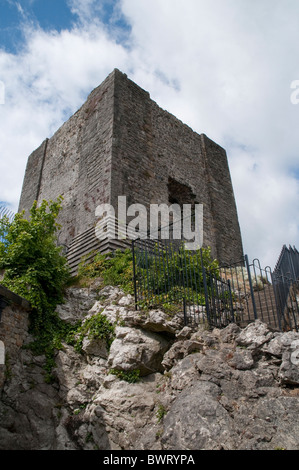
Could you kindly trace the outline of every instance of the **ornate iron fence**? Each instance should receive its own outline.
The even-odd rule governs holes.
[[[288,247],[284,245],[281,252],[272,275],[273,285],[279,314],[279,318],[281,329],[296,329],[298,332],[299,314],[299,253],[295,247]]]
[[[218,274],[218,270],[213,268],[209,269],[205,268],[202,250],[194,251],[186,251],[183,241],[138,239],[132,242],[134,266],[134,281],[136,309],[147,307],[152,308],[163,306],[169,313],[182,312],[184,316],[185,324],[202,322],[215,326],[223,326],[232,321],[232,297],[229,281],[221,280]]]
[[[285,245],[284,245],[281,252],[273,272],[274,276],[277,273],[278,276],[283,276],[291,279],[295,281],[299,279],[299,254],[298,250],[294,247],[289,246],[289,248]]]
[[[259,318],[275,330],[293,329],[298,331],[298,284],[287,285],[286,279],[281,279],[280,291],[277,290],[278,283],[273,283],[273,274],[269,266],[263,269],[257,259],[250,263],[247,254],[235,264],[217,267],[208,267],[205,263],[203,250],[193,251],[187,251],[183,241],[139,239],[132,242],[134,266],[134,284],[136,309],[162,307],[171,313],[180,312],[184,315],[185,324],[196,323],[204,323],[211,327],[223,327],[232,322],[243,326]],[[282,293],[287,288],[288,293],[283,311],[281,301]]]
[[[270,267],[262,268],[258,259],[254,259],[251,263],[246,254],[240,261],[234,264],[220,267],[220,276],[225,280],[229,279],[231,283],[231,287],[233,294],[233,303],[237,318],[240,318],[243,326],[257,319],[260,319],[275,329],[279,330],[280,326],[275,294],[272,282],[272,273]]]

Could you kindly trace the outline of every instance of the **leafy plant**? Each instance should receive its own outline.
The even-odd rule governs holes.
[[[167,413],[167,411],[163,405],[161,404],[160,403],[157,411],[156,414],[158,421],[159,424],[163,418]]]
[[[62,197],[59,197],[56,202],[43,200],[39,207],[35,201],[29,213],[29,217],[25,218],[25,212],[17,213],[12,221],[5,217],[0,220],[0,269],[4,270],[3,285],[30,302],[32,309],[30,327],[35,338],[28,347],[37,355],[45,354],[46,360],[46,381],[52,381],[51,375],[54,364],[54,351],[62,347],[61,339],[69,334],[73,327],[60,320],[55,311],[57,305],[63,301],[64,289],[70,277],[66,258],[61,255],[61,248],[57,246],[56,232],[61,227],[55,222],[61,208]]]
[[[30,216],[27,220],[24,211],[15,215],[14,219],[11,223],[5,218],[0,220],[0,234],[5,234],[5,239],[0,244],[0,269],[4,270],[3,285],[29,301],[34,311],[34,328],[38,329],[43,326],[47,316],[54,312],[57,304],[62,302],[65,284],[69,278],[69,272],[66,259],[61,254],[61,248],[56,245],[56,230],[61,227],[55,222],[61,208],[62,197],[59,197],[56,202],[50,201],[50,203],[44,200],[38,208],[36,200],[30,211]]]
[[[73,343],[75,348],[77,352],[81,352],[83,340],[86,335],[90,338],[96,338],[105,340],[108,351],[115,337],[115,325],[109,322],[109,321],[105,316],[100,313],[91,317],[85,321],[80,326],[73,330],[72,335],[74,339]],[[71,337],[69,334],[69,342]]]
[[[87,261],[91,254],[87,255],[87,257],[83,258],[78,268],[78,277],[81,282],[85,278],[96,278],[98,277],[102,279],[104,285],[117,285],[122,287],[125,292],[129,293],[133,293],[134,290],[133,285],[133,261],[131,249],[128,249],[123,251],[117,250],[113,253],[104,254],[96,253],[91,263]]]
[[[217,260],[212,259],[210,247],[195,251],[188,251],[183,246],[178,250],[172,250],[169,255],[169,248],[167,250],[161,246],[156,245],[152,252],[137,250],[136,257],[136,262],[138,274],[137,279],[137,288],[140,298],[145,300],[140,300],[140,308],[147,304],[149,299],[156,305],[163,304],[163,308],[167,308],[174,313],[185,298],[186,303],[194,304],[205,305],[205,295],[203,277],[203,266],[206,274],[206,283],[208,291],[211,291],[211,287],[210,277],[219,277],[219,266]]]
[[[195,251],[189,251],[182,247],[179,251],[172,251],[170,257],[168,251],[157,244],[152,251],[135,250],[135,263],[137,268],[136,285],[138,293],[138,304],[140,308],[145,309],[163,305],[163,309],[171,316],[182,311],[182,303],[183,297],[187,304],[205,305],[205,297],[202,264],[205,268],[208,294],[212,294],[211,289],[210,276],[219,277],[219,268],[218,261],[212,258],[210,247]],[[88,279],[101,278],[104,285],[118,285],[127,293],[134,294],[133,267],[133,257],[131,249],[123,251],[119,250],[108,254],[90,253],[81,261],[78,271],[78,278],[81,283],[87,282]],[[187,281],[184,286],[183,281],[187,275]],[[89,260],[93,256],[92,262]]]
[[[31,350],[36,355],[45,355],[46,360],[44,368],[46,373],[45,377],[45,381],[50,384],[53,380],[53,376],[52,373],[55,366],[55,352],[63,348],[63,340],[70,344],[78,328],[78,324],[74,325],[69,324],[60,319],[56,313],[49,315],[45,322],[44,327],[35,332],[34,340],[26,347]]]

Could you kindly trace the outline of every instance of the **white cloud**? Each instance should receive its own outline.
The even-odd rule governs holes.
[[[23,177],[28,156],[46,137],[50,137],[70,114],[76,111],[84,101],[88,93],[104,79],[116,66],[123,68],[126,62],[126,51],[109,38],[103,29],[73,27],[72,31],[53,32],[47,33],[38,28],[34,28],[26,23],[24,30],[26,41],[22,50],[17,56],[0,51],[0,78],[5,86],[5,105],[0,105],[0,184],[1,198],[9,203],[16,211],[21,189]]]
[[[77,15],[79,19],[82,23],[89,22],[96,19],[96,15],[94,15],[102,10],[103,1],[100,2],[96,0],[67,0],[67,4],[68,3],[73,14]]]
[[[198,132],[203,132],[227,149],[243,235],[245,251],[252,257],[260,257],[262,262],[273,265],[284,243],[298,244],[299,232],[298,182],[290,172],[290,168],[299,168],[299,138],[297,130],[299,117],[299,108],[290,104],[291,82],[299,76],[299,64],[295,61],[299,45],[299,33],[297,25],[299,6],[295,1],[262,0],[249,2],[241,2],[237,0],[187,0],[183,2],[179,0],[122,0],[123,10],[132,21],[132,34],[136,53],[141,64],[144,56],[146,67],[153,72],[144,78],[139,74],[140,81],[150,85],[154,99],[189,124]],[[179,85],[180,92],[166,93],[160,84],[150,84],[150,79],[156,70]]]
[[[154,100],[188,124],[196,131],[204,133],[227,149],[245,247],[250,257],[260,257],[262,264],[274,264],[283,244],[299,245],[299,183],[293,174],[299,174],[299,137],[298,133],[299,107],[291,104],[291,83],[299,77],[298,51],[299,45],[299,32],[297,22],[299,7],[298,0],[253,0],[249,2],[233,0],[122,0],[118,3],[94,0],[68,0],[77,21],[71,31],[46,33],[29,22],[24,25],[25,36],[24,47],[17,56],[0,51],[0,79],[5,83],[6,97],[5,105],[0,105],[0,199],[10,202],[16,208],[28,154],[60,126],[63,121],[83,103],[88,93],[96,86],[116,67],[125,72],[142,87],[149,91]],[[116,22],[123,14],[132,31],[126,30],[126,42],[119,43],[121,35]],[[109,6],[112,22],[109,26],[100,21]]]

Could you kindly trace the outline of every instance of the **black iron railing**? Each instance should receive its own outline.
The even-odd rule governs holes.
[[[280,330],[293,330],[299,331],[299,280],[296,281],[292,278],[275,273],[273,276],[273,286],[277,307],[279,314],[278,316],[279,320]]]
[[[288,247],[284,245],[272,275],[273,286],[275,293],[277,306],[278,306],[280,324],[282,329],[296,329],[298,332],[299,299],[299,253],[295,247]]]
[[[218,269],[214,267],[209,268],[205,267],[202,250],[194,251],[186,251],[183,241],[167,240],[139,240],[132,241],[134,265],[134,282],[136,309],[145,308],[154,308],[162,306],[171,312],[182,312],[186,324],[202,322],[214,326],[223,326],[234,320],[234,313],[232,307],[232,296],[230,282],[220,278]]]
[[[289,248],[285,245],[284,245],[281,252],[274,270],[273,273],[275,276],[276,272],[278,276],[283,276],[291,279],[295,281],[299,279],[299,254],[298,250],[294,247],[289,246]]]
[[[258,319],[263,321],[276,329],[280,329],[279,322],[279,317],[272,282],[272,273],[270,267],[262,268],[258,259],[255,259],[251,262],[246,254],[240,261],[234,264],[221,266],[220,271],[221,277],[231,282],[231,288],[233,293],[234,305],[234,309],[237,313],[237,317],[240,318],[243,324],[249,323]]]
[[[287,281],[285,277],[281,278],[280,283],[276,277],[275,282],[270,267],[263,269],[257,259],[250,263],[247,254],[235,264],[224,266],[207,266],[203,258],[204,250],[192,251],[187,251],[183,241],[173,240],[161,240],[139,239],[132,242],[134,265],[134,284],[136,309],[162,307],[167,309],[170,313],[179,312],[184,316],[185,324],[196,323],[204,323],[211,327],[222,327],[234,322],[243,326],[258,319],[263,321],[275,330],[293,329],[298,331],[299,315],[298,302],[299,296],[298,283]]]

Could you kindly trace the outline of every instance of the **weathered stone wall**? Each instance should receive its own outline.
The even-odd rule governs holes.
[[[19,209],[29,209],[34,199],[56,199],[61,193],[65,199],[61,215],[62,229],[58,243],[69,245],[74,237],[95,226],[95,209],[99,204],[110,203],[117,209],[118,196],[127,196],[127,206],[137,202],[147,207],[151,204],[171,203],[169,185],[172,180],[176,188],[182,187],[182,194],[176,195],[180,205],[191,202],[183,198],[187,188],[193,203],[204,204],[204,246],[210,245],[214,256],[221,261],[238,261],[242,255],[242,243],[232,185],[225,150],[202,134],[198,134],[169,113],[160,108],[147,93],[118,70],[114,70],[101,85],[92,92],[84,105],[55,134],[29,157]]]
[[[116,206],[118,195],[126,195],[128,203],[138,202],[149,208],[150,204],[170,203],[169,192],[169,178],[189,188],[194,197],[193,202],[203,204],[204,222],[204,244],[212,247],[213,255],[223,262],[239,261],[242,256],[242,243],[231,179],[225,150],[204,135],[199,135],[172,115],[158,106],[146,92],[119,72],[115,74],[115,114],[114,132],[117,137],[114,142],[113,148],[112,167],[113,183],[111,196],[113,205]],[[177,198],[180,205],[191,202],[185,200],[181,201],[177,193]]]
[[[7,360],[6,364],[0,362],[0,391],[3,385],[5,374],[10,365],[16,362],[20,349],[23,345],[28,335],[30,305],[27,301],[0,285],[0,291],[1,303],[3,307],[0,318],[0,332],[1,352]]]
[[[27,211],[31,208],[34,201],[38,199],[40,188],[41,179],[43,171],[43,165],[46,151],[47,147],[48,139],[46,139],[29,157],[28,159],[22,191],[19,206],[19,211],[24,209]]]
[[[219,260],[229,262],[237,262],[241,260],[243,253],[242,243],[236,205],[226,152],[223,148],[202,134],[202,146],[205,157],[206,175],[206,182],[209,194],[211,223],[212,239],[212,243]]]
[[[97,88],[92,92],[84,105],[48,140],[45,154],[41,148],[33,153],[28,160],[19,207],[19,211],[30,208],[36,198],[40,203],[43,199],[54,200],[61,194],[64,198],[62,211],[59,221],[63,223],[58,243],[69,245],[72,239],[95,224],[95,208],[100,204],[110,201],[111,159],[111,154],[113,123],[113,74]],[[40,179],[39,191],[37,186]]]
[[[258,320],[243,329],[233,323],[223,329],[208,330],[202,325],[184,326],[183,312],[171,316],[162,310],[134,311],[133,296],[127,295],[118,287],[108,286],[103,287],[97,279],[92,287],[67,289],[65,302],[56,309],[61,319],[73,324],[78,321],[102,315],[115,326],[115,337],[109,349],[103,338],[95,337],[85,330],[81,353],[65,341],[55,356],[54,383],[46,381],[46,356],[34,356],[30,348],[22,349],[7,378],[0,400],[0,450],[100,450],[112,452],[122,450],[168,451],[225,450],[299,450],[299,379],[298,356],[299,332],[275,332]],[[141,375],[136,383],[131,383],[130,375],[139,369]]]

